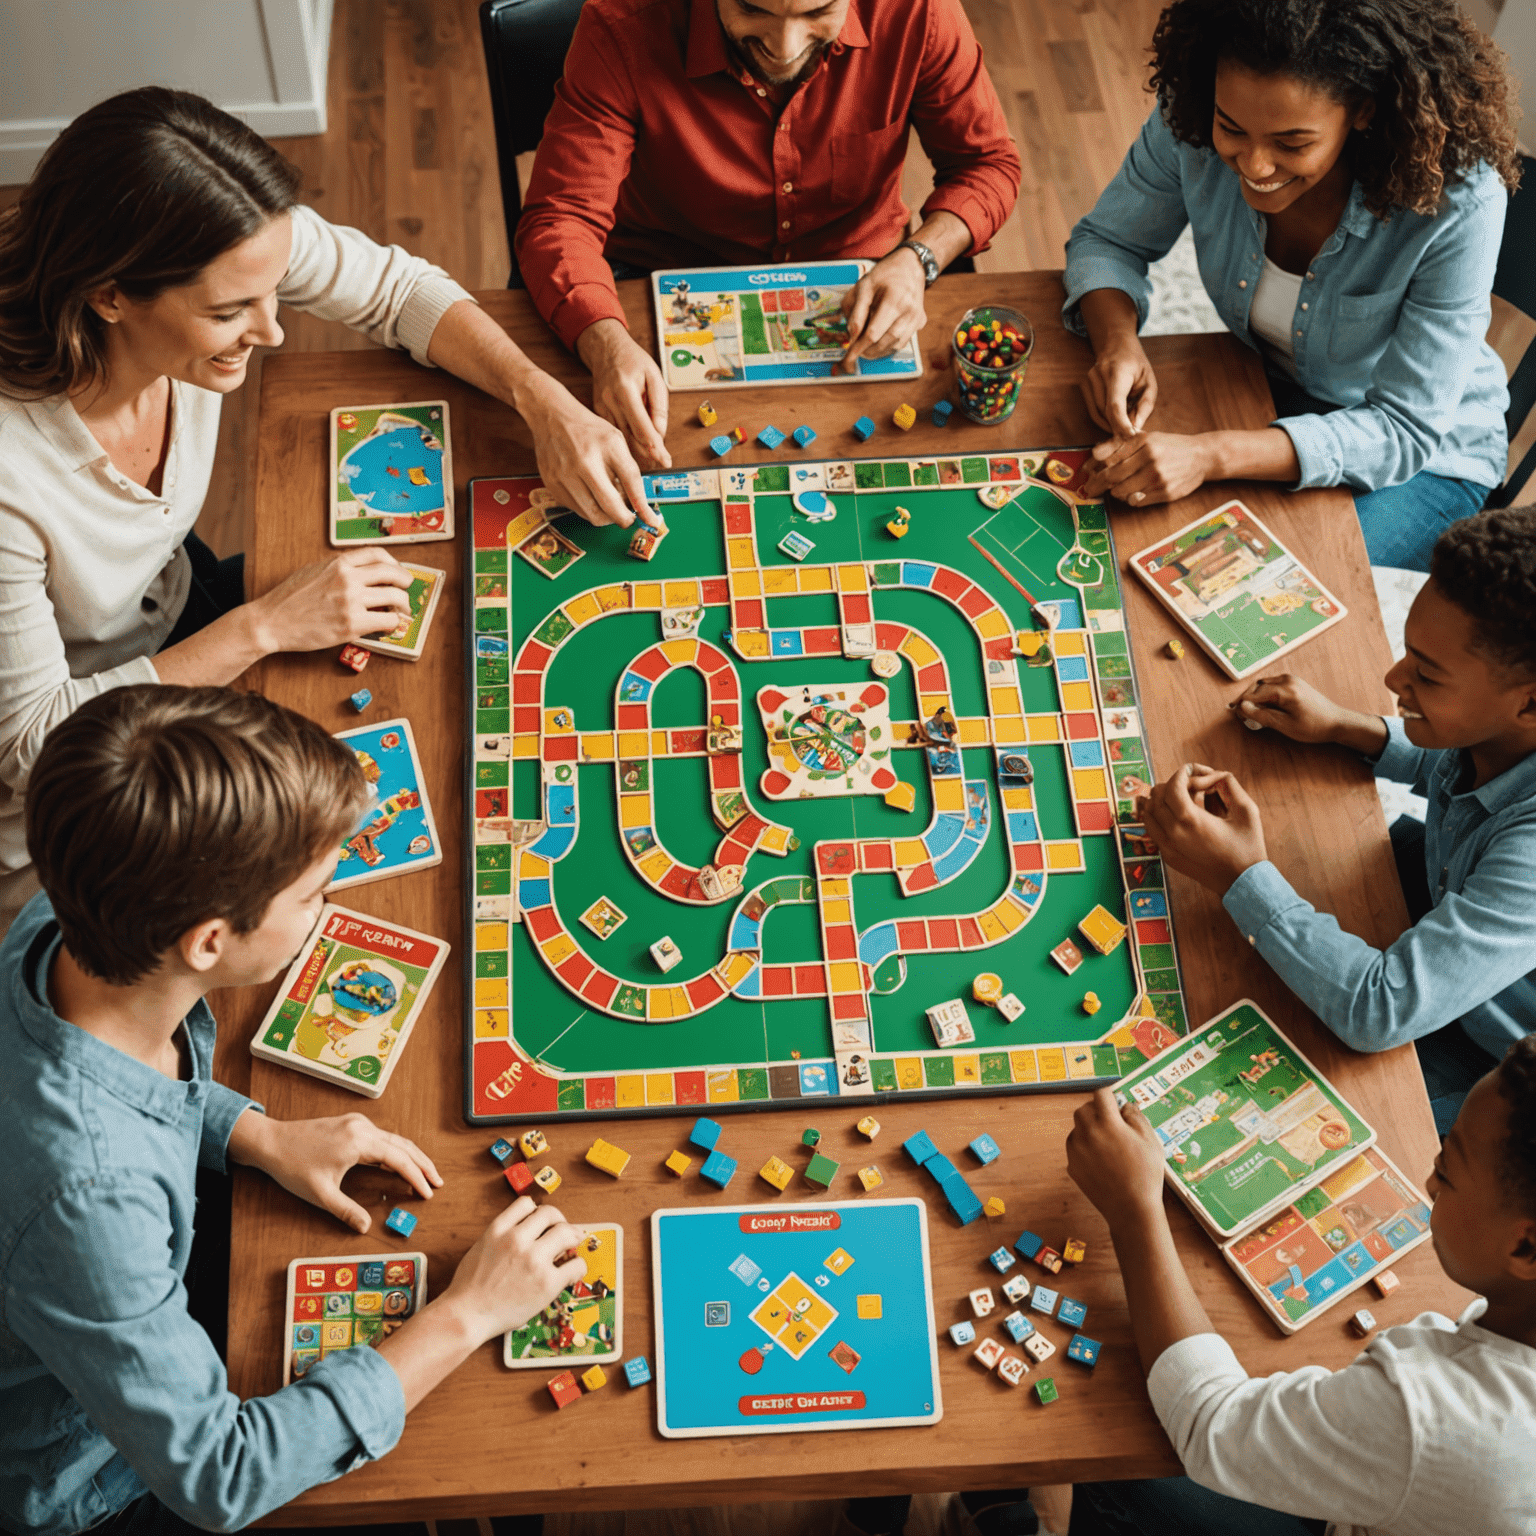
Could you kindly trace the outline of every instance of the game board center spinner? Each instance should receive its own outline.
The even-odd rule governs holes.
[[[648,562],[629,558],[624,539],[552,508],[534,478],[474,481],[475,594],[466,629],[475,700],[467,820],[474,944],[467,961],[466,1114],[475,1121],[624,1114],[709,1103],[729,1110],[812,1096],[1022,1091],[1113,1079],[1187,1030],[1161,862],[1134,819],[1134,796],[1152,780],[1108,521],[1100,504],[1079,499],[1083,451],[1038,450],[926,460],[803,461],[669,474],[647,482],[671,530]],[[810,523],[793,497],[819,490],[836,510]]]

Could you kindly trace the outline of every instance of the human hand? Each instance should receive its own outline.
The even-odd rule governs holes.
[[[1247,868],[1268,858],[1259,809],[1233,775],[1198,764],[1186,764],[1137,802],[1137,811],[1150,837],[1170,867],[1222,895]]]
[[[1340,743],[1367,754],[1378,753],[1385,745],[1388,730],[1379,716],[1362,714],[1337,704],[1306,681],[1287,673],[1275,677],[1255,680],[1228,708],[1247,724],[1271,727],[1292,740],[1309,744]]]
[[[672,460],[665,444],[669,408],[668,393],[659,366],[633,339],[625,326],[615,319],[607,318],[595,322],[577,337],[576,351],[593,376],[593,412],[622,431],[643,467],[653,470],[670,468]]]
[[[593,525],[615,524],[624,528],[633,523],[636,512],[646,524],[657,528],[662,521],[646,499],[641,473],[620,430],[580,404],[561,384],[543,374],[518,395],[517,408],[532,429],[541,479],[559,504],[571,508]]]
[[[1156,403],[1158,388],[1152,367],[1138,339],[1133,334],[1118,344],[1107,348],[1099,354],[1081,387],[1086,406],[1093,421],[1117,440],[1128,439],[1141,432]]]
[[[924,300],[925,276],[921,261],[909,247],[902,247],[881,259],[843,298],[841,308],[848,321],[849,344],[835,370],[844,373],[858,372],[854,364],[858,357],[883,358],[891,355],[925,327],[927,320]]]
[[[1161,1144],[1149,1121],[1135,1105],[1118,1105],[1111,1087],[1100,1088],[1075,1112],[1073,1128],[1066,1140],[1067,1168],[1070,1177],[1105,1218],[1112,1232],[1151,1213],[1161,1214],[1165,1159]]]
[[[1081,495],[1094,498],[1111,495],[1133,507],[1140,508],[1174,500],[1189,494],[1214,475],[1217,468],[1210,434],[1152,433],[1140,433],[1130,438],[1113,438],[1092,449],[1096,467],[1085,482]]]
[[[346,551],[298,570],[250,605],[261,649],[266,653],[314,651],[393,631],[402,618],[410,618],[409,588],[413,578],[386,548],[371,547]]]
[[[453,1307],[473,1336],[480,1342],[523,1325],[565,1289],[585,1277],[586,1264],[579,1251],[586,1234],[568,1222],[556,1207],[536,1202],[523,1195],[492,1220],[460,1262],[442,1301]]]
[[[431,1161],[413,1141],[381,1128],[358,1111],[321,1119],[277,1121],[253,1109],[239,1115],[229,1141],[229,1156],[236,1162],[260,1168],[283,1188],[327,1212],[362,1235],[369,1231],[373,1222],[365,1209],[341,1190],[342,1179],[356,1165],[388,1167],[406,1181],[425,1200],[444,1182]]]

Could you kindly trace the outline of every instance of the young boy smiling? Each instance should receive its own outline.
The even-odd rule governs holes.
[[[1301,742],[1343,745],[1372,759],[1377,775],[1406,783],[1429,799],[1425,824],[1402,818],[1392,838],[1414,926],[1380,951],[1305,903],[1267,857],[1260,809],[1231,774],[1188,763],[1140,802],[1146,829],[1172,867],[1220,894],[1230,916],[1292,990],[1347,1044],[1374,1052],[1416,1039],[1439,1130],[1447,1131],[1472,1083],[1484,1075],[1512,1041],[1536,1029],[1536,558],[1536,508],[1484,512],[1452,525],[1436,543],[1430,575],[1406,619],[1406,654],[1385,677],[1400,702],[1401,718],[1387,719],[1342,708],[1294,675],[1256,681],[1231,707],[1245,719]]]
[[[408,1411],[482,1343],[523,1322],[583,1273],[578,1233],[555,1208],[522,1197],[493,1220],[430,1303],[378,1346],[331,1353],[283,1390],[241,1403],[208,1336],[189,1314],[186,1284],[198,1169],[246,1163],[365,1235],[372,1219],[340,1186],[355,1164],[392,1169],[424,1200],[443,1182],[423,1150],[360,1115],[273,1123],[254,1102],[210,1079],[216,1025],[203,998],[212,989],[263,983],[287,966],[313,927],[344,836],[367,801],[355,756],[316,725],[252,693],[151,685],[117,689],[90,700],[50,733],[31,775],[27,799],[28,847],[43,886],[0,944],[0,1168],[0,1528],[40,1536],[170,1536],[198,1529],[234,1530],[394,1447]]]

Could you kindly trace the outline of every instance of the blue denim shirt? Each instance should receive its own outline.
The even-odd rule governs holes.
[[[216,1024],[202,1001],[183,1021],[194,1069],[190,1081],[174,1081],[56,1016],[47,1002],[47,976],[60,939],[47,898],[39,895],[22,910],[0,950],[0,1236],[0,1525],[11,1531],[55,1536],[81,1531],[149,1490],[178,1515],[201,1528],[239,1529],[310,1488],[392,1448],[403,1429],[405,1399],[393,1368],[372,1349],[350,1350],[321,1360],[298,1384],[243,1403],[229,1390],[224,1367],[205,1331],[189,1316],[183,1280],[192,1236],[197,1166],[222,1169],[230,1130],[251,1101],[209,1079]]]
[[[1340,929],[1334,917],[1314,911],[1269,861],[1249,867],[1223,897],[1226,910],[1288,986],[1345,1042],[1361,1051],[1379,1051],[1414,1040],[1460,1018],[1469,1037],[1499,1058],[1511,1042],[1536,1028],[1536,753],[1479,788],[1457,791],[1467,760],[1462,751],[1431,751],[1408,744],[1400,719],[1387,719],[1388,743],[1374,766],[1380,776],[1408,784],[1428,799],[1425,846],[1428,883],[1434,905],[1429,913],[1383,951]]]
[[[1340,221],[1306,272],[1291,334],[1298,382],[1307,393],[1344,409],[1277,420],[1291,438],[1301,467],[1295,488],[1342,485],[1364,492],[1401,484],[1423,471],[1492,487],[1503,480],[1507,458],[1505,370],[1485,339],[1490,320],[1490,294],[1508,200],[1495,171],[1484,164],[1449,187],[1434,217],[1394,210],[1386,223],[1369,213],[1356,182]],[[1264,256],[1267,221],[1244,201],[1238,177],[1215,152],[1179,142],[1156,110],[1091,212],[1077,223],[1066,248],[1064,323],[1085,336],[1079,305],[1085,292],[1117,287],[1136,301],[1139,327],[1146,320],[1151,289],[1146,267],[1169,250],[1187,223],[1192,226],[1202,282],[1223,321],[1240,340],[1259,350],[1247,320]]]

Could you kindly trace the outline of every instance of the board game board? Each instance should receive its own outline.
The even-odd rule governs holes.
[[[831,1095],[931,1096],[1112,1082],[1187,1030],[1161,863],[1133,821],[1132,796],[1152,779],[1105,509],[1076,499],[1084,452],[1038,450],[927,460],[795,462],[670,474],[648,482],[671,530],[648,564],[627,557],[625,534],[558,518],[583,555],[552,580],[514,552],[550,524],[533,479],[472,482],[476,599],[467,606],[467,651],[475,688],[466,800],[474,945],[467,958],[466,1113],[472,1123],[657,1112],[705,1102],[725,1110]],[[977,1037],[962,1049],[937,1049],[927,1009],[961,998]],[[972,981],[989,971],[1026,1007],[1016,1018],[972,1001]],[[791,493],[808,488],[830,495],[836,516],[813,524],[792,508]],[[775,547],[792,527],[816,544],[798,563]],[[649,951],[664,936],[681,950],[681,964],[663,973]],[[1099,905],[1106,909],[1096,950],[1077,925]],[[900,505],[912,514],[905,538],[886,531]]]
[[[854,371],[846,374],[831,371],[850,341],[841,306],[845,295],[874,264],[868,260],[813,263],[798,267],[718,268],[656,272],[652,280],[660,359],[669,390],[714,390],[753,385],[915,378],[924,371],[916,336],[888,358],[856,358]]]
[[[936,1423],[942,1414],[924,1202],[916,1198],[792,1206],[659,1210],[652,1215],[658,1429],[669,1438],[847,1429]]]

